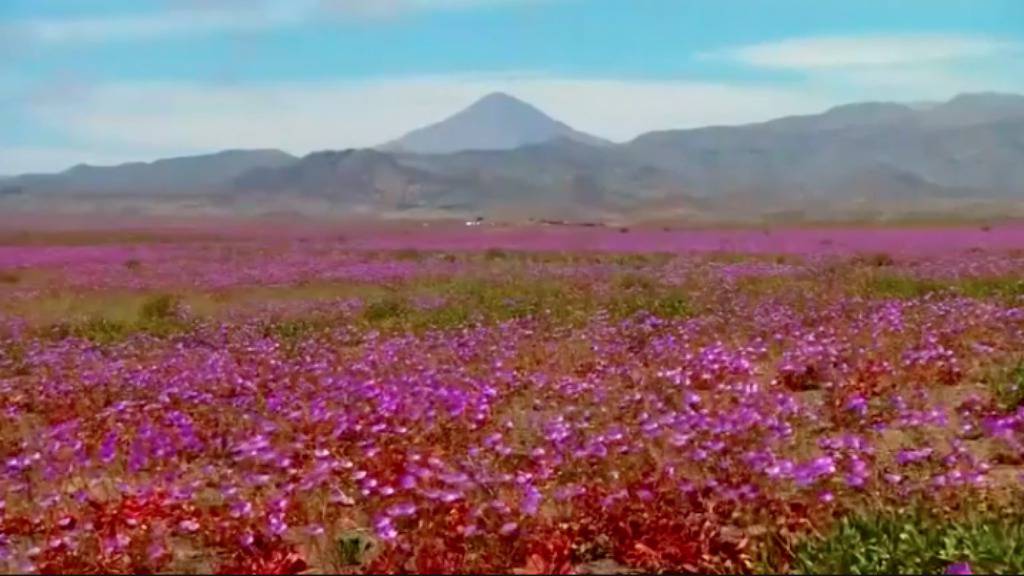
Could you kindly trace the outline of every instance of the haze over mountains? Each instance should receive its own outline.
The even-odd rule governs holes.
[[[984,202],[1002,207],[1024,202],[1024,96],[986,93],[960,95],[947,102],[918,104],[864,103],[836,107],[821,114],[786,118],[750,125],[652,132],[618,145],[577,131],[510,95],[492,94],[451,117],[374,149],[317,152],[298,159],[278,150],[232,150],[209,155],[106,167],[78,166],[58,174],[23,176],[0,181],[0,206],[10,209],[109,210],[152,212],[212,212],[248,214],[282,210],[323,214],[365,214],[425,216],[479,214],[525,217],[603,218],[622,214],[667,216],[751,214],[795,210],[861,211],[961,209]]]

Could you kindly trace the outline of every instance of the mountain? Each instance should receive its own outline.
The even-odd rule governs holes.
[[[920,114],[925,123],[933,126],[950,127],[965,126],[1017,120],[1024,120],[1024,95],[992,93],[976,93],[972,94],[962,94],[945,103],[941,103],[924,111]]]
[[[212,154],[165,159],[149,162],[128,163],[115,166],[102,166],[78,165],[58,174],[40,175],[25,175],[3,183],[6,188],[18,187],[24,190],[72,194],[155,194],[196,193],[216,190],[226,182],[254,168],[282,166],[292,163],[297,158],[278,150],[228,150]]]
[[[578,131],[552,118],[533,106],[504,93],[494,93],[484,97],[467,108],[440,122],[414,131],[381,147],[384,151],[426,154],[446,154],[469,150],[511,150],[525,145],[536,144],[560,138],[565,138],[593,145],[606,145],[607,141]]]
[[[946,102],[910,104],[871,102],[839,106],[818,114],[787,117],[754,124],[651,132],[623,144],[612,144],[580,134],[507,95],[491,95],[454,117],[383,148],[317,152],[298,159],[276,150],[238,151],[101,168],[82,166],[55,175],[31,175],[0,181],[0,209],[51,208],[174,212],[209,211],[239,215],[281,210],[317,214],[424,215],[494,214],[515,217],[603,219],[636,213],[657,216],[706,214],[719,218],[778,213],[885,213],[890,210],[963,212],[980,204],[1024,207],[1024,96],[986,93],[960,95]]]
[[[1000,198],[1024,196],[1024,96],[980,94],[959,96],[948,102],[924,108],[884,103],[856,104],[834,108],[818,115],[785,118],[757,124],[647,133],[625,145],[624,153],[638,162],[672,171],[687,188],[707,197],[737,196],[765,200],[826,198],[840,201],[863,195],[872,187],[872,195],[884,198],[887,194],[924,199],[951,195]]]
[[[432,189],[451,185],[438,176],[400,163],[391,155],[375,150],[351,149],[343,151],[330,151],[313,153],[285,166],[255,168],[233,179],[229,186],[231,193],[237,197],[250,198],[261,195],[317,198],[351,207],[357,206],[380,209],[400,209],[413,206],[424,193],[429,196]]]

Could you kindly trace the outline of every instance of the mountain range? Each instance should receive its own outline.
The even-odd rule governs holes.
[[[869,213],[897,210],[962,212],[965,206],[992,205],[999,211],[1024,203],[1024,95],[980,93],[959,95],[943,103],[860,103],[837,107],[820,114],[784,118],[756,124],[651,132],[624,143],[614,143],[580,132],[507,94],[491,94],[451,117],[375,148],[317,152],[299,158],[277,150],[233,150],[207,155],[103,167],[81,165],[57,174],[25,175],[0,180],[0,207],[10,210],[112,211],[252,214],[280,211],[320,214],[369,214],[387,216],[456,216],[482,214],[510,217],[609,218],[623,215],[673,217],[827,211]]]

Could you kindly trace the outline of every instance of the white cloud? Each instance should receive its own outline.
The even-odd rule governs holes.
[[[53,20],[27,20],[8,25],[9,32],[16,35],[24,41],[53,44],[66,43],[145,40],[169,36],[196,35],[221,32],[248,32],[264,30],[300,23],[303,17],[296,13],[269,13],[253,11],[190,10],[132,16],[118,16],[106,18],[88,18]]]
[[[0,45],[31,42],[47,44],[145,40],[173,36],[192,36],[217,33],[250,33],[302,25],[325,17],[338,19],[387,18],[420,11],[466,9],[486,5],[536,2],[540,0],[253,0],[247,3],[232,0],[198,1],[177,1],[172,9],[150,13],[67,19],[41,19],[16,21],[0,25],[0,39],[6,39]]]
[[[905,35],[843,36],[794,38],[765,43],[740,46],[702,54],[702,58],[731,60],[745,65],[767,68],[813,71],[853,67],[868,67],[923,64],[989,57],[1022,51],[1021,44],[996,38],[980,36],[911,34]]]

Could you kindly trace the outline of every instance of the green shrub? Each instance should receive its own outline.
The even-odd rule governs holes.
[[[456,329],[472,323],[473,315],[468,307],[457,305],[445,305],[437,308],[420,311],[414,316],[411,327],[415,330],[447,330]]]
[[[951,563],[968,562],[976,573],[1024,573],[1024,513],[1011,510],[1001,513],[982,507],[961,517],[950,518],[942,517],[922,507],[909,510],[888,510],[880,512],[856,513],[841,519],[835,529],[825,536],[804,541],[795,548],[795,570],[800,573],[897,574],[941,574]]]
[[[98,344],[109,344],[123,339],[130,333],[130,327],[124,323],[100,317],[92,317],[67,327],[62,326],[57,329],[59,333],[89,340]]]
[[[649,292],[654,290],[658,284],[651,278],[642,274],[624,274],[615,279],[614,286],[615,288],[622,291],[638,291]]]
[[[366,321],[372,324],[383,323],[404,318],[410,313],[410,307],[405,298],[396,294],[397,295],[388,295],[368,303],[362,313],[362,318]]]
[[[1024,405],[1024,361],[1021,361],[1005,369],[998,371],[991,381],[994,395],[1002,408],[1006,410],[1013,410]]]
[[[907,276],[887,275],[871,276],[862,287],[865,295],[873,297],[908,299],[917,298],[942,290],[943,286],[934,280],[913,278]]]
[[[693,310],[688,299],[681,292],[671,292],[662,294],[653,299],[650,306],[650,313],[656,316],[664,319],[668,319],[689,317],[693,315]]]
[[[1024,281],[1019,278],[982,278],[967,279],[957,284],[956,288],[957,292],[967,297],[982,298],[994,297],[1010,300],[1024,296]]]
[[[172,295],[163,294],[149,297],[142,304],[139,311],[139,318],[142,323],[161,323],[175,320],[179,317],[180,307],[180,302],[178,298]]]

